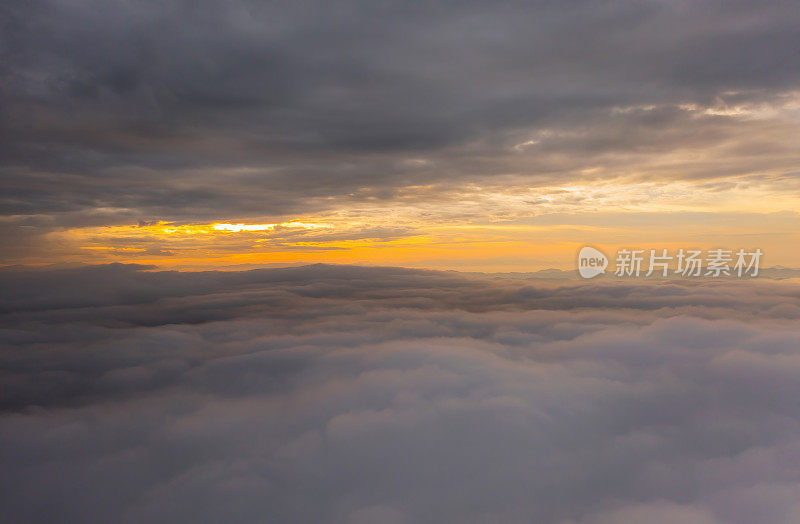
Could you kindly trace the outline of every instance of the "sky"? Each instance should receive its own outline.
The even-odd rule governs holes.
[[[593,244],[611,253],[620,247],[763,249],[765,265],[796,267],[800,234],[800,89],[800,11],[795,1],[571,1],[557,2],[233,1],[9,0],[0,7],[0,244],[0,266],[61,266],[125,262],[178,270],[237,269],[317,263],[334,263],[497,272],[571,268],[580,245]]]

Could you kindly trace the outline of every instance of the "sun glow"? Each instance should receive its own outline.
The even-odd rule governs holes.
[[[322,224],[303,222],[294,222],[288,222],[268,224],[249,224],[239,223],[235,224],[225,223],[218,223],[212,224],[213,229],[219,231],[239,232],[248,231],[270,231],[280,227],[281,228],[319,229],[324,228],[331,228],[331,224]]]
[[[260,231],[271,230],[275,228],[277,224],[213,224],[213,230],[224,231],[238,232],[245,231]]]
[[[264,217],[196,223],[142,220],[135,224],[55,229],[44,236],[58,262],[76,263],[135,262],[182,269],[237,268],[267,264],[330,262],[483,270],[489,268],[502,271],[570,266],[575,248],[590,238],[596,244],[645,246],[651,239],[668,248],[673,241],[719,242],[736,236],[746,239],[758,234],[760,245],[779,264],[779,255],[798,240],[800,199],[785,188],[798,182],[781,179],[784,190],[777,194],[774,179],[765,176],[729,178],[723,183],[711,180],[655,182],[630,178],[541,186],[513,185],[514,180],[495,186],[468,185],[459,188],[417,187],[400,202],[363,202],[358,206],[335,207],[320,214],[269,220]],[[435,209],[426,203],[432,192],[439,201]],[[40,264],[48,262],[30,257],[19,263]],[[739,239],[733,244],[751,245]],[[772,233],[764,238],[765,227]]]

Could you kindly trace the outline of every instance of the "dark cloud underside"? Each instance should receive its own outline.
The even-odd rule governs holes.
[[[675,114],[677,103],[711,104],[722,95],[729,102],[774,103],[777,95],[795,88],[800,72],[798,11],[794,2],[333,2],[87,2],[7,1],[2,8],[2,145],[3,213],[14,215],[79,214],[79,222],[91,223],[94,209],[114,210],[111,220],[124,221],[144,216],[180,220],[202,220],[215,217],[301,213],[330,206],[326,197],[345,198],[369,187],[371,197],[391,198],[397,188],[434,181],[467,181],[513,172],[540,180],[565,179],[616,154],[737,142],[729,136],[760,132],[723,118],[688,121]],[[562,138],[542,142],[535,153],[521,159],[509,154],[510,147],[543,129],[560,131]],[[645,119],[610,114],[611,108],[641,104],[669,108]],[[772,151],[757,155],[761,167],[788,168]],[[705,167],[705,177],[737,173],[732,166]],[[410,167],[402,161],[421,156],[430,159],[426,167]]]

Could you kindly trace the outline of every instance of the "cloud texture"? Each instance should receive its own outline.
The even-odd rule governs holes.
[[[315,214],[368,222],[389,212],[409,230],[443,213],[438,222],[527,218],[551,212],[551,199],[560,202],[560,185],[603,187],[603,181],[650,182],[643,197],[638,186],[609,190],[624,202],[603,203],[603,195],[576,193],[567,211],[635,205],[662,196],[661,185],[682,182],[678,203],[702,194],[701,208],[710,206],[717,191],[735,202],[772,201],[757,211],[794,210],[797,184],[800,62],[800,16],[793,1],[594,1],[420,2],[344,0],[336,3],[313,1],[234,1],[10,0],[0,8],[0,134],[0,183],[0,236],[7,247],[0,263],[54,262],[87,251],[55,242],[47,234],[73,228],[135,224],[138,220],[186,223],[261,220],[273,222]],[[341,238],[372,235],[352,228],[335,232]],[[150,241],[149,254],[169,249]]]
[[[4,270],[0,275],[2,416],[0,420],[0,519],[10,522],[321,522],[364,523],[425,522],[543,522],[563,524],[684,523],[783,523],[800,520],[800,329],[800,289],[793,283],[766,282],[563,283],[470,277],[459,274],[398,269],[321,266],[225,273],[146,272],[141,267],[114,265],[66,270]]]

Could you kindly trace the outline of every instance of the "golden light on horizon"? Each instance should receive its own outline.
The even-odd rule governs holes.
[[[264,221],[256,219],[187,223],[143,220],[140,224],[64,228],[47,234],[48,241],[62,249],[46,260],[28,259],[29,264],[61,262],[133,262],[188,269],[283,263],[323,262],[410,265],[417,267],[458,267],[509,270],[569,267],[575,247],[588,242],[613,246],[634,243],[639,246],[671,245],[681,241],[707,246],[737,237],[746,239],[770,223],[773,235],[762,241],[776,260],[790,265],[787,247],[797,238],[800,198],[797,193],[776,191],[772,179],[743,177],[720,184],[710,181],[676,181],[665,183],[622,179],[536,187],[516,186],[473,186],[438,193],[442,202],[435,208],[412,199],[402,204],[395,202],[336,207],[325,213]],[[431,191],[436,188],[420,187],[418,191]]]

